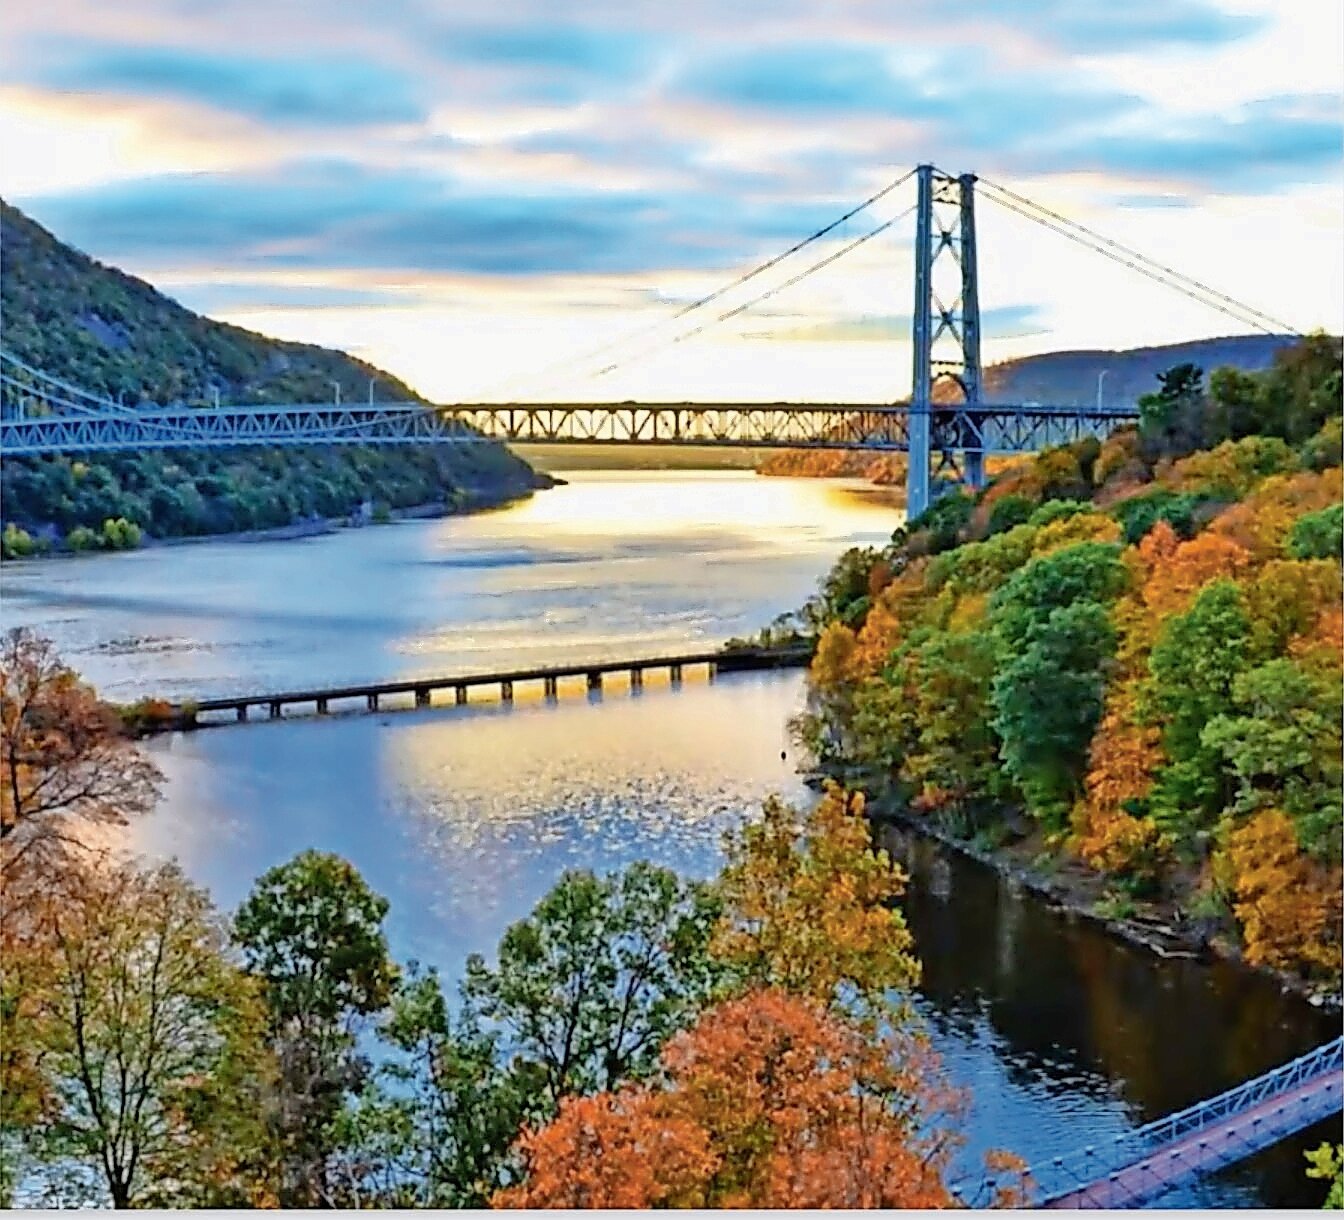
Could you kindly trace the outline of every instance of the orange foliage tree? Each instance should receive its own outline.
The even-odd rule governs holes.
[[[519,1146],[526,1168],[525,1181],[496,1195],[497,1207],[644,1207],[658,1205],[784,1207],[943,1207],[952,1202],[941,1178],[953,1145],[944,1119],[958,1100],[938,1087],[932,1064],[917,1046],[876,1039],[809,1000],[769,988],[717,1005],[664,1049],[664,1077],[659,1086],[568,1102],[554,1124],[525,1134]]]
[[[0,876],[11,881],[21,861],[30,855],[49,859],[80,843],[78,823],[121,823],[127,816],[149,811],[157,798],[160,773],[127,736],[114,709],[104,703],[60,659],[50,642],[22,628],[8,631],[0,642]]]

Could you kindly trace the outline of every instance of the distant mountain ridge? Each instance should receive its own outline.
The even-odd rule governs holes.
[[[18,209],[0,200],[0,345],[19,360],[88,391],[124,401],[210,405],[216,392],[225,403],[329,402],[337,385],[344,400],[364,400],[371,378],[380,397],[420,401],[413,389],[384,371],[344,353],[307,344],[277,340],[193,313],[141,280],[67,246]],[[368,501],[394,509],[439,502],[449,509],[505,501],[551,483],[500,443],[466,446],[248,448],[78,455],[39,459],[4,459],[0,490],[0,518],[58,541],[79,525],[98,530],[106,520],[124,517],[153,535],[182,536],[284,526],[302,518],[344,516]]]
[[[1101,387],[1103,405],[1134,405],[1140,396],[1157,390],[1157,375],[1181,363],[1193,363],[1203,368],[1206,375],[1217,367],[1228,366],[1256,372],[1271,366],[1275,352],[1298,341],[1295,335],[1238,335],[1132,349],[1060,351],[1022,357],[985,367],[983,397],[989,403],[1036,402],[1045,405],[1083,405],[1097,401],[1098,379],[1104,371]]]

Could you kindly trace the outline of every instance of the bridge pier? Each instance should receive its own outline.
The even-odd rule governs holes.
[[[707,679],[708,683],[713,684],[717,678],[718,667],[716,663],[711,661],[707,665]]]
[[[681,664],[676,663],[669,666],[669,679],[672,686],[676,687],[681,685],[683,680],[683,668]]]
[[[642,668],[636,667],[631,669],[630,674],[630,686],[632,691],[638,691],[643,689],[643,672]]]
[[[512,703],[514,694],[512,681],[505,680],[501,682],[501,700],[506,703]]]
[[[236,706],[236,718],[239,723],[245,723],[248,719],[248,706],[245,702]]]
[[[416,687],[414,691],[415,705],[418,708],[422,708],[429,707],[431,703],[431,693],[429,687]]]
[[[370,692],[366,697],[366,710],[375,712],[379,710],[379,695],[375,692]]]
[[[316,708],[317,714],[322,715],[328,714],[329,710],[329,702],[327,698],[323,697],[319,697],[316,701]]]
[[[587,690],[591,693],[601,693],[603,685],[603,677],[601,671],[589,671],[586,676],[586,680]]]
[[[460,684],[455,687],[455,704],[459,706],[467,704],[468,700],[468,691],[465,685]]]
[[[282,704],[278,701],[271,701],[269,705],[269,715],[271,719],[282,718]]]
[[[543,689],[544,697],[549,700],[555,700],[558,696],[558,680],[555,676],[549,675],[543,678]]]

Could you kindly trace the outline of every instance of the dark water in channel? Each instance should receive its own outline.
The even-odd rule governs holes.
[[[117,697],[268,689],[699,647],[748,630],[799,603],[844,546],[885,540],[897,518],[881,501],[810,481],[648,473],[590,475],[503,512],[290,543],[201,546],[6,570],[2,623],[28,622],[54,635],[76,668]],[[490,953],[505,925],[525,913],[568,866],[610,870],[642,857],[700,876],[715,871],[720,835],[773,791],[803,801],[784,726],[802,699],[799,673],[691,678],[678,693],[654,679],[636,696],[615,680],[599,699],[570,687],[553,708],[520,689],[518,703],[255,724],[159,740],[152,747],[169,780],[161,809],[134,830],[138,848],[176,857],[231,908],[258,873],[309,845],[345,854],[392,903],[388,927],[394,950],[456,975],[468,951]],[[974,862],[947,858],[928,842],[902,846],[913,877],[906,907],[925,969],[920,1006],[953,1079],[972,1093],[966,1164],[996,1146],[1037,1161],[1103,1140],[1237,1083],[1337,1034],[1339,1021],[1227,967],[1160,961],[1049,911]],[[1302,1149],[1329,1135],[1329,1125],[1167,1199],[1164,1206],[1318,1206],[1324,1190],[1303,1177]]]

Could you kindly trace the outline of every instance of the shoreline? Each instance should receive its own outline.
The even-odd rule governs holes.
[[[1169,920],[1153,903],[1142,917],[1105,914],[1096,910],[1090,889],[1069,874],[1070,862],[1063,861],[1049,874],[1022,858],[1014,858],[1004,847],[984,848],[895,808],[890,802],[866,791],[861,785],[851,789],[865,793],[867,817],[876,830],[884,827],[935,842],[941,847],[996,873],[1008,884],[1026,891],[1067,920],[1087,923],[1120,942],[1145,951],[1162,960],[1189,960],[1204,963],[1220,960],[1240,970],[1265,978],[1278,986],[1281,994],[1295,996],[1313,1007],[1336,1013],[1344,1012],[1344,992],[1336,985],[1313,982],[1271,967],[1247,963],[1239,948],[1220,935],[1211,935],[1195,921],[1192,926],[1179,919]],[[811,788],[827,778],[845,784],[840,775],[815,773],[804,778]],[[1102,876],[1079,864],[1092,888],[1103,883]]]
[[[537,492],[563,485],[563,481],[537,471],[537,480],[533,485],[499,492],[464,492],[462,502],[453,506],[444,501],[433,501],[389,510],[389,520],[354,523],[349,515],[300,519],[285,525],[244,530],[161,538],[146,534],[139,546],[126,551],[91,550],[78,552],[59,550],[3,561],[7,564],[27,564],[58,560],[74,560],[113,554],[214,543],[255,543],[296,540],[385,525],[407,520],[425,520],[468,515],[501,509],[529,498]]]
[[[1240,951],[1220,937],[1200,934],[1199,930],[1174,927],[1153,917],[1142,920],[1132,917],[1104,915],[1088,904],[1081,887],[1071,886],[1065,879],[1047,876],[1040,871],[1005,858],[1001,850],[983,849],[896,811],[879,807],[872,815],[873,823],[895,827],[899,831],[931,839],[943,847],[994,871],[1011,886],[1017,886],[1069,920],[1090,924],[1118,941],[1143,950],[1162,960],[1188,960],[1205,963],[1218,959],[1246,972],[1261,976],[1278,985],[1281,994],[1292,994],[1316,1008],[1338,1013],[1344,1010],[1344,995],[1327,984],[1313,983],[1270,967],[1256,966],[1246,961]]]

